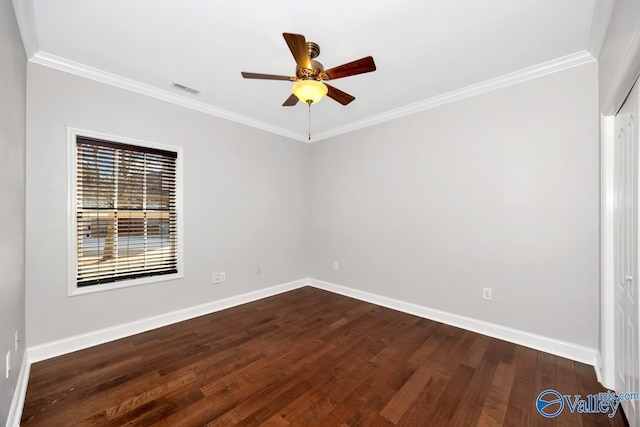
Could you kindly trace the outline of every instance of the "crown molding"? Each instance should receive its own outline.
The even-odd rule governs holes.
[[[32,58],[38,51],[38,42],[35,21],[35,17],[32,0],[12,0],[12,2],[23,44],[27,58]]]
[[[536,78],[572,67],[595,61],[594,57],[585,49],[579,52],[479,83],[385,112],[341,126],[316,133],[311,143],[333,137],[450,103]],[[255,128],[298,141],[308,143],[307,136],[299,133],[226,110],[130,79],[44,52],[37,52],[30,58],[31,62],[49,67],[131,91]]]
[[[302,142],[308,142],[305,135],[260,121],[199,101],[194,100],[168,91],[95,68],[44,52],[37,52],[30,58],[31,62],[83,77],[144,95],[228,120]]]
[[[609,23],[615,0],[596,0],[591,23],[588,44],[588,49],[512,73],[508,74],[388,111],[324,131],[317,132],[311,142],[319,141],[405,116],[532,79],[561,70],[593,61],[599,54]],[[12,0],[13,5],[27,57],[32,62],[104,83],[188,108],[251,127],[298,141],[308,143],[306,135],[245,116],[142,83],[57,56],[39,50],[33,5],[33,0]]]
[[[587,44],[587,50],[594,58],[598,58],[607,32],[614,7],[615,0],[596,0],[594,6],[593,14],[591,19],[589,36]]]
[[[401,107],[322,132],[318,132],[314,138],[315,142],[395,119],[474,96],[523,82],[566,69],[595,61],[595,59],[588,51],[584,50],[579,52],[562,57],[492,79],[472,85],[405,106]]]

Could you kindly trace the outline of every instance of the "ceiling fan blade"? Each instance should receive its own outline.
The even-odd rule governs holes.
[[[298,100],[298,99],[295,94],[291,94],[285,101],[282,105],[283,106],[293,106],[297,104]]]
[[[279,75],[275,75],[258,73],[245,72],[241,72],[242,77],[249,79],[258,79],[275,80],[296,81],[298,78],[292,77]]]
[[[331,80],[350,76],[374,71],[376,70],[376,66],[372,57],[368,56],[324,71]]]
[[[333,99],[343,105],[346,105],[355,100],[355,97],[336,88],[325,83],[328,89],[327,96]]]
[[[301,68],[311,69],[311,64],[305,37],[299,34],[283,33],[283,36],[292,54],[296,61],[297,65]]]

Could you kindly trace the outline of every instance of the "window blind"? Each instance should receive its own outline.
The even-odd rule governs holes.
[[[177,273],[177,264],[176,152],[143,147],[78,136],[76,140],[76,203],[77,245],[77,287],[115,282],[144,277]]]

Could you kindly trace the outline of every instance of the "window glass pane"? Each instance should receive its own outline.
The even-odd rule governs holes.
[[[169,210],[171,206],[171,200],[173,196],[174,185],[172,183],[172,179],[175,175],[175,162],[167,162],[159,156],[151,154],[147,156],[148,161],[147,164],[148,169],[147,178],[147,201],[149,209],[164,210]]]
[[[177,273],[176,153],[86,138],[77,137],[77,174],[76,178],[77,206],[77,268],[78,286],[85,286],[153,275]]]
[[[118,193],[117,197],[119,209],[143,209],[144,191],[145,165],[145,154],[140,152],[135,152],[122,150],[118,150],[118,162],[117,183]]]
[[[82,167],[81,174],[78,178],[79,182],[79,195],[81,199],[81,206],[88,208],[113,208],[115,199],[114,174],[115,167],[114,150],[102,147],[82,145],[78,155],[78,162]]]

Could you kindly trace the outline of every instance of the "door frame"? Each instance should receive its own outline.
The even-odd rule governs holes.
[[[614,304],[614,222],[614,154],[615,132],[615,115],[622,105],[640,74],[640,25],[637,26],[628,46],[626,52],[609,90],[600,107],[600,177],[601,207],[600,240],[600,346],[598,354],[596,367],[596,375],[599,381],[607,388],[614,389],[615,383],[614,369],[615,363],[614,333],[615,329]]]

